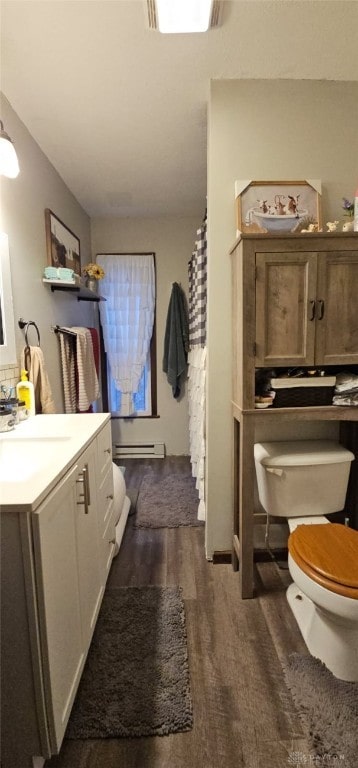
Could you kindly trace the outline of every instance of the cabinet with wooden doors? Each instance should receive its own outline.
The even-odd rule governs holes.
[[[240,236],[230,251],[232,263],[232,410],[234,425],[233,466],[233,485],[234,507],[233,565],[239,572],[240,593],[242,597],[252,597],[254,593],[254,563],[253,526],[256,519],[253,507],[255,479],[254,448],[256,426],[301,421],[339,421],[342,440],[349,446],[357,445],[358,409],[353,407],[321,406],[255,409],[255,375],[262,369],[305,367],[339,367],[343,370],[358,364],[358,234],[344,233],[287,234],[286,235],[250,234]],[[356,507],[358,503],[355,493],[350,502]]]
[[[358,253],[338,249],[332,253],[303,252],[277,253],[255,252],[255,302],[256,306],[255,351],[255,365],[265,367],[288,366],[310,366],[345,365],[358,363],[358,326],[356,320],[357,313]]]

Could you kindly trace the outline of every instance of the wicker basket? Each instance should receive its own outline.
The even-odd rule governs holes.
[[[315,379],[309,378],[302,378],[293,380],[292,378],[284,379],[271,379],[272,390],[276,392],[273,404],[274,408],[295,407],[323,406],[332,405],[335,386],[335,377],[320,377]]]

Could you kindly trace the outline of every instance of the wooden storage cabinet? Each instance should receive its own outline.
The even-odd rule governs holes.
[[[345,365],[358,363],[358,352],[357,301],[354,295],[358,285],[358,253],[339,251],[332,253],[280,253],[255,252],[255,298],[256,312],[255,363],[258,367],[326,365]]]
[[[300,366],[349,366],[358,364],[358,235],[349,233],[328,234],[267,235],[242,235],[231,248],[232,268],[232,406],[233,423],[233,494],[234,504],[233,567],[239,570],[240,597],[252,597],[254,593],[253,565],[254,553],[253,542],[255,473],[254,456],[255,428],[261,424],[271,425],[307,421],[339,421],[342,441],[349,447],[357,446],[358,408],[326,406],[255,409],[255,373],[258,368],[284,368]],[[354,505],[358,519],[358,499],[351,496],[350,503]],[[350,487],[358,487],[355,481]]]
[[[358,363],[358,242],[354,251],[336,250],[338,252],[318,254],[317,290],[318,304],[316,327],[316,344],[315,363],[323,366],[334,365],[344,366]]]
[[[255,304],[256,308],[255,351],[255,365],[269,368],[280,365],[288,365],[293,366],[314,364],[315,328],[314,324],[316,295],[316,254],[255,253]]]

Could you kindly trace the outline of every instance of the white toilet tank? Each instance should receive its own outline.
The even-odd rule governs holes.
[[[355,455],[334,440],[300,440],[256,443],[254,447],[255,463],[258,487],[259,499],[266,512],[272,516],[289,517],[323,515],[342,510],[344,507],[351,463]]]

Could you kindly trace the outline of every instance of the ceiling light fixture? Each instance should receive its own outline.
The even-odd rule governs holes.
[[[17,155],[13,143],[11,139],[4,129],[3,123],[0,119],[0,174],[10,178],[16,178],[19,172],[19,165]]]
[[[156,29],[163,33],[196,33],[208,31],[209,27],[217,26],[219,22],[220,3],[219,0],[147,0],[149,28]]]

